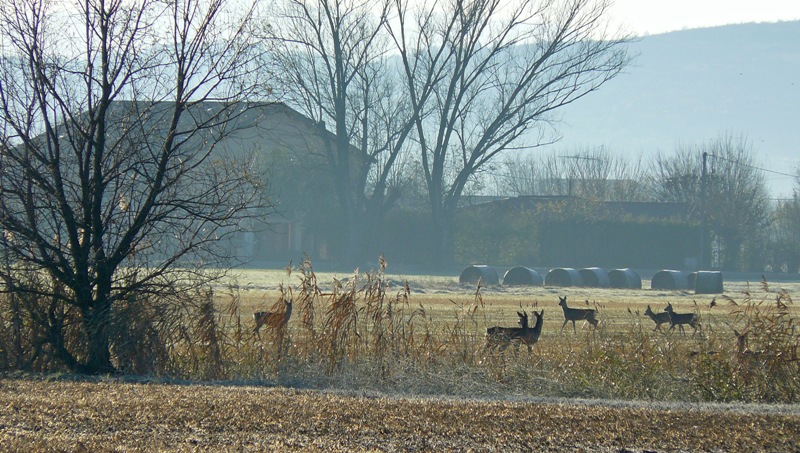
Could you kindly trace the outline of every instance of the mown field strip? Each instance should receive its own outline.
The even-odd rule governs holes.
[[[649,304],[654,312],[661,312],[670,302],[677,312],[697,312],[703,324],[725,328],[725,322],[730,320],[730,312],[736,308],[727,298],[741,304],[749,297],[756,301],[771,302],[779,291],[783,290],[794,296],[800,292],[800,281],[767,282],[769,293],[763,291],[761,280],[749,281],[725,281],[724,295],[698,294],[685,290],[649,290],[650,281],[643,281],[643,289],[628,289],[561,287],[489,286],[480,289],[480,298],[486,310],[488,324],[516,324],[516,310],[545,309],[545,325],[543,335],[547,336],[559,331],[563,322],[562,309],[558,306],[559,296],[567,296],[570,306],[577,308],[599,308],[598,318],[604,328],[612,330],[621,329],[638,322],[644,325],[655,325],[643,314]],[[391,283],[387,291],[389,296],[402,292],[402,285],[407,282],[410,288],[409,303],[411,307],[421,306],[435,319],[447,322],[478,302],[476,286],[458,284],[458,276],[418,275],[393,275],[385,274],[385,280]],[[233,281],[241,291],[243,313],[248,313],[269,308],[278,298],[280,284],[287,289],[299,281],[299,273],[288,274],[285,270],[255,270],[240,271]],[[347,282],[354,273],[316,272],[317,280],[321,288],[332,288],[334,280]],[[224,300],[225,286],[218,289],[218,299]],[[794,313],[800,313],[800,305],[792,307]],[[477,328],[482,329],[486,326],[481,324]]]

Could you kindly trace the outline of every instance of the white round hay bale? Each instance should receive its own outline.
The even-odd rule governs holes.
[[[721,272],[717,271],[697,271],[695,278],[695,286],[694,284],[695,294],[719,294],[723,293],[723,277]]]
[[[651,289],[666,290],[683,290],[688,289],[688,277],[684,272],[676,270],[661,270],[654,275],[651,281]]]
[[[696,284],[697,272],[695,271],[696,272],[691,272],[687,274],[687,288],[692,289],[694,289]]]
[[[524,286],[543,286],[543,279],[537,271],[523,266],[518,266],[510,269],[504,274],[503,281],[503,285],[507,285],[511,286],[515,285]]]
[[[477,284],[481,280],[483,285],[495,285],[499,284],[499,275],[494,267],[486,265],[471,265],[464,269],[460,275],[459,282],[463,284]]]
[[[609,281],[608,272],[604,269],[596,267],[586,268],[579,270],[579,271],[584,287],[596,287],[605,288],[609,287]]]
[[[635,271],[628,268],[616,269],[609,271],[608,275],[609,279],[609,284],[611,288],[624,289],[642,289],[642,283],[640,275]]]
[[[562,287],[579,286],[583,286],[583,281],[580,274],[576,269],[570,268],[555,268],[549,271],[545,279],[545,286],[558,286]]]

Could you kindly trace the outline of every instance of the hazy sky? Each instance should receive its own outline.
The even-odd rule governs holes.
[[[638,35],[655,34],[684,29],[752,22],[770,22],[800,20],[800,0],[615,0],[611,18],[623,24],[628,31]]]

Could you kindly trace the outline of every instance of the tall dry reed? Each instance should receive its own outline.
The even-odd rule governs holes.
[[[720,295],[703,312],[700,320],[710,327],[691,337],[653,330],[649,318],[632,313],[612,328],[604,325],[604,307],[596,304],[601,325],[574,333],[546,329],[533,352],[508,350],[502,353],[486,349],[485,332],[494,316],[484,301],[480,283],[473,294],[462,299],[455,295],[446,308],[424,306],[406,282],[394,282],[385,275],[386,263],[382,258],[374,271],[358,272],[325,285],[320,283],[309,259],[304,259],[297,268],[286,267],[289,283],[280,287],[271,309],[278,310],[290,299],[294,308],[288,323],[265,329],[255,336],[252,313],[242,313],[241,289],[235,281],[223,288],[184,291],[180,288],[164,294],[137,294],[116,304],[113,312],[112,345],[115,365],[124,373],[174,378],[269,383],[294,386],[384,390],[405,393],[470,396],[514,395],[652,399],[662,400],[799,402],[800,398],[800,362],[797,355],[799,341],[793,302],[787,291],[772,291],[764,280],[757,291],[746,291],[740,300]],[[0,319],[7,328],[0,332],[0,368],[7,370],[60,371],[57,342],[77,342],[75,324],[80,321],[79,315],[50,300],[36,298],[32,290],[27,296],[6,294],[0,300]],[[560,324],[554,309],[544,312],[550,326]],[[32,276],[31,285],[48,284]]]

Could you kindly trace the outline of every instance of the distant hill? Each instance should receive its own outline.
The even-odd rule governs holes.
[[[572,151],[600,146],[632,157],[642,155],[645,160],[659,151],[670,152],[679,144],[703,144],[726,133],[745,136],[750,140],[760,165],[765,168],[793,174],[800,164],[800,21],[734,25],[681,31],[643,37],[630,45],[630,52],[637,57],[624,73],[587,97],[564,109],[560,131],[564,137],[553,149]],[[768,173],[766,178],[776,196],[791,194],[792,178]]]

